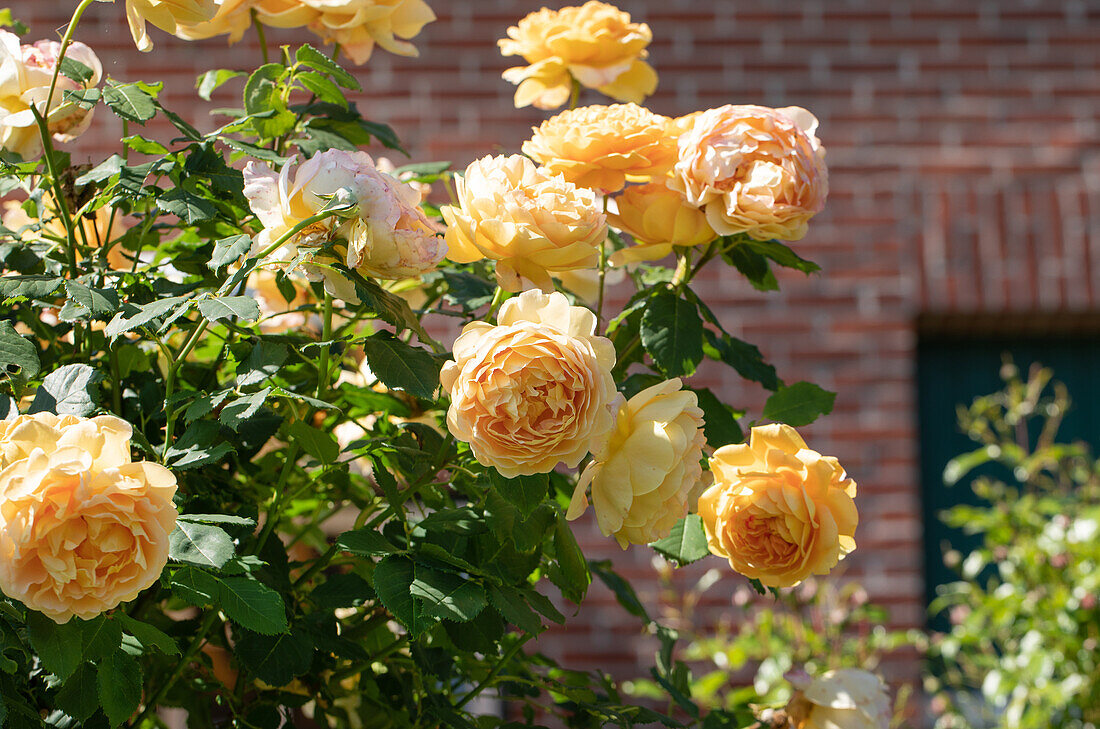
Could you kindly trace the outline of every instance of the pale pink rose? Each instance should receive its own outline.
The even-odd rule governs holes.
[[[19,44],[19,37],[6,31],[0,31],[0,146],[29,160],[42,154],[41,139],[32,107],[46,118],[47,127],[55,142],[70,142],[89,128],[94,109],[81,107],[76,101],[65,100],[65,94],[95,87],[102,78],[102,65],[94,52],[83,43],[72,41],[65,56],[88,67],[93,75],[82,84],[59,73],[52,100],[47,104],[47,97],[60,51],[60,42],[43,40],[30,44]]]
[[[806,234],[809,219],[823,209],[828,191],[828,175],[823,147],[815,135],[818,122],[809,112],[798,107],[775,109],[758,106],[727,105],[698,114],[679,139],[679,159],[666,185],[684,195],[689,203],[704,210],[711,227],[720,235],[745,234],[754,239],[799,240]]]
[[[456,438],[469,443],[477,461],[496,468],[505,477],[546,473],[561,463],[574,468],[594,444],[604,437],[612,424],[611,404],[616,395],[615,384],[610,372],[615,363],[615,348],[608,339],[595,335],[596,316],[586,308],[570,306],[564,294],[530,290],[505,302],[499,312],[497,326],[478,321],[466,326],[453,347],[454,360],[445,364],[439,376],[443,389],[449,391],[451,403],[447,416],[448,429]]]
[[[797,690],[787,707],[787,713],[799,729],[886,729],[890,726],[892,713],[886,686],[877,675],[860,669],[838,669],[811,679],[807,674],[787,676]]]
[[[253,211],[264,225],[264,230],[255,238],[254,253],[267,248],[303,220],[317,214],[334,198],[345,197],[356,204],[353,211],[317,223],[300,232],[274,252],[273,258],[288,262],[297,257],[301,249],[318,248],[332,241],[346,241],[346,263],[367,275],[388,278],[402,278],[432,270],[446,252],[445,244],[417,206],[419,192],[379,171],[368,153],[327,150],[298,165],[294,159],[286,163],[278,174],[265,164],[251,160],[244,169],[245,194]],[[326,262],[315,256],[302,267],[314,279],[323,278],[331,294],[346,300],[356,301],[353,286],[319,264]]]

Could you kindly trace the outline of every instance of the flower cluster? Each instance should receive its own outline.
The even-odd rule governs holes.
[[[82,42],[72,42],[66,50],[65,57],[84,65],[91,76],[81,83],[57,72],[61,45],[58,41],[41,40],[33,44],[21,44],[18,35],[0,29],[0,147],[30,160],[42,155],[42,141],[35,117],[35,111],[44,118],[48,130],[54,141],[68,142],[82,134],[91,124],[93,110],[70,98],[66,99],[66,94],[96,87],[102,77],[102,65],[94,52]],[[50,94],[51,84],[54,84],[52,98]]]
[[[89,418],[38,413],[0,422],[0,591],[62,623],[74,616],[87,619],[134,598],[157,580],[168,558],[168,534],[174,529],[177,513],[172,501],[177,480],[165,467],[149,462],[132,462],[129,443],[133,431],[128,423],[112,415]]]
[[[352,62],[362,64],[368,61],[376,45],[392,53],[405,56],[416,56],[419,52],[409,40],[417,35],[425,25],[435,20],[435,14],[424,0],[128,0],[128,13],[135,42],[142,51],[153,47],[145,31],[146,21],[182,39],[193,40],[228,35],[232,43],[240,39],[253,21],[275,28],[306,28],[317,35],[326,43],[337,43]]]

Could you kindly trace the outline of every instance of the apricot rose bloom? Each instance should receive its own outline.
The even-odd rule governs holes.
[[[670,187],[682,193],[689,203],[703,209],[712,228],[721,235],[745,234],[756,240],[778,239],[791,241],[801,239],[807,233],[808,220],[823,209],[828,191],[828,177],[824,148],[816,137],[817,119],[807,111],[798,107],[776,109],[747,105],[727,105],[700,113],[679,139],[679,159],[668,182]]]
[[[670,119],[653,113],[635,104],[617,104],[612,106],[593,105],[565,111],[547,120],[533,130],[533,137],[522,144],[522,151],[553,174],[561,173],[567,180],[579,186],[605,193],[618,192],[628,181],[644,181],[655,175],[664,175],[677,160],[676,136],[669,132]]]
[[[100,255],[103,247],[107,246],[106,259],[111,270],[130,270],[133,259],[127,257],[128,252],[117,241],[124,236],[129,227],[125,219],[110,206],[102,206],[91,213],[80,216],[76,221],[83,230],[83,236],[78,231],[78,241],[82,243],[86,240],[89,246],[96,249],[94,255]],[[47,240],[42,234],[51,234],[56,237],[65,238],[67,232],[57,210],[52,195],[47,191],[36,205],[38,214],[33,216],[27,212],[24,201],[7,200],[0,203],[0,222],[5,227],[20,234],[22,241]]]
[[[231,43],[239,40],[252,22],[251,13],[255,11],[257,20],[264,25],[281,28],[305,27],[327,43],[339,43],[342,51],[356,64],[363,64],[369,59],[376,45],[390,52],[404,56],[418,56],[418,50],[409,40],[417,35],[425,25],[437,19],[425,0],[219,0],[218,12],[204,22],[180,27],[176,34],[180,37],[190,40],[228,34]]]
[[[593,191],[575,186],[560,175],[554,175],[520,155],[483,157],[469,165],[464,176],[455,180],[458,205],[443,206],[442,213],[447,224],[448,258],[460,264],[488,258],[496,261],[496,275],[501,287],[509,291],[520,291],[524,278],[548,293],[554,289],[550,273],[595,267],[599,259],[598,247],[607,237],[606,219]]]
[[[523,56],[529,65],[510,68],[503,73],[504,80],[517,85],[514,102],[517,108],[533,105],[541,110],[561,107],[569,99],[574,79],[583,86],[595,89],[616,100],[640,103],[655,91],[658,81],[657,72],[644,60],[648,55],[647,49],[653,34],[647,24],[631,22],[630,15],[607,3],[591,0],[583,5],[552,10],[545,7],[528,15],[507,30],[508,38],[497,41],[503,56]]]
[[[139,51],[147,52],[152,50],[153,44],[147,32],[148,23],[170,34],[176,35],[183,26],[195,25],[209,20],[215,15],[219,4],[217,0],[126,0],[126,14],[132,37]]]
[[[592,449],[593,459],[580,477],[567,514],[568,519],[577,519],[589,505],[584,491],[591,485],[593,503],[599,528],[605,536],[614,536],[623,549],[629,544],[647,544],[667,536],[678,520],[684,517],[698,496],[702,471],[700,461],[705,440],[703,432],[703,411],[699,408],[695,393],[683,389],[680,379],[672,379],[643,390],[619,407],[615,425],[608,439],[599,443]]]
[[[292,157],[277,174],[265,164],[253,160],[244,167],[245,194],[253,211],[264,225],[264,230],[255,237],[254,253],[268,248],[302,221],[321,212],[333,198],[354,202],[355,207],[345,215],[327,218],[302,230],[272,254],[276,260],[291,261],[303,249],[318,249],[328,242],[346,240],[346,264],[369,276],[397,279],[431,271],[446,253],[446,246],[417,205],[420,198],[416,189],[379,171],[368,153],[334,149],[320,152],[298,166]],[[319,253],[302,267],[313,280],[323,279],[327,288],[336,297],[351,301],[357,300],[351,283],[323,265],[333,259]]]
[[[734,570],[769,587],[791,587],[814,574],[825,574],[855,548],[854,533],[859,519],[854,501],[856,486],[836,460],[809,449],[794,428],[781,424],[752,427],[749,444],[726,445],[715,451],[709,462],[715,483],[700,496],[697,510],[703,520],[711,553],[728,559]]]
[[[177,513],[172,501],[177,480],[165,467],[149,462],[131,462],[129,443],[132,431],[128,423],[112,416],[86,418],[40,413],[0,422],[0,575],[0,588],[5,594],[63,624],[74,616],[87,619],[132,599],[157,580],[168,558],[168,534],[174,529]]]
[[[718,236],[708,223],[704,212],[686,202],[681,194],[670,189],[660,182],[652,182],[644,185],[630,186],[614,199],[614,211],[607,213],[611,226],[633,237],[635,244],[611,254],[610,261],[616,266],[634,262],[658,260],[671,253],[673,246],[694,246],[708,243]]]
[[[586,308],[570,306],[564,294],[530,290],[502,304],[497,325],[477,321],[466,326],[452,347],[454,359],[443,366],[440,376],[442,387],[450,393],[451,404],[447,414],[448,429],[456,438],[469,444],[478,463],[496,468],[504,477],[547,473],[561,463],[574,468],[594,444],[606,435],[613,422],[610,406],[617,392],[610,372],[615,363],[615,348],[608,339],[594,335],[597,317]]]
[[[88,67],[92,75],[87,81],[77,82],[59,73],[52,100],[47,103],[47,98],[60,53],[60,42],[41,40],[33,44],[21,44],[18,36],[7,31],[0,31],[0,146],[30,161],[42,155],[42,143],[32,107],[45,117],[48,130],[55,141],[64,143],[73,140],[87,130],[91,123],[93,110],[65,98],[66,93],[94,88],[102,78],[102,65],[95,53],[85,43],[71,42],[65,56]]]
[[[786,708],[795,729],[888,729],[891,722],[891,711],[889,698],[885,684],[877,675],[860,669],[841,669],[827,672],[818,678],[790,679],[797,690]]]

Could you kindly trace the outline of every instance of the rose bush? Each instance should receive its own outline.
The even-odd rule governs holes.
[[[595,523],[605,535],[679,565],[716,553],[761,590],[825,572],[854,547],[854,485],[834,459],[812,452],[789,425],[756,426],[746,446],[738,412],[691,377],[706,359],[732,368],[770,392],[762,414],[806,425],[832,409],[833,394],[807,382],[785,384],[756,347],[731,335],[693,287],[701,270],[743,275],[759,288],[776,288],[773,265],[813,273],[818,267],[771,236],[799,239],[826,196],[823,152],[807,112],[730,106],[669,119],[636,105],[655,90],[656,73],[645,60],[652,30],[604,2],[537,12],[517,22],[500,48],[532,64],[505,74],[518,83],[517,104],[572,107],[540,126],[517,154],[482,157],[458,173],[448,163],[376,161],[363,147],[405,153],[394,129],[363,117],[353,102],[360,83],[336,58],[365,62],[374,45],[412,56],[410,41],[434,16],[424,0],[127,0],[124,9],[139,48],[149,50],[148,24],[185,40],[257,30],[265,62],[250,74],[211,68],[197,80],[200,97],[236,83],[242,104],[206,134],[168,107],[161,83],[106,79],[95,53],[72,39],[93,0],[80,0],[59,44],[4,40],[4,190],[10,192],[0,246],[0,675],[1,719],[14,726],[161,727],[175,706],[192,727],[370,726],[484,728],[558,722],[574,726],[675,724],[703,720],[671,630],[654,620],[611,564],[589,559],[572,531],[591,494]],[[524,647],[584,600],[595,575],[663,646],[651,674],[676,707],[663,713],[625,700],[610,677],[574,671]],[[125,127],[119,153],[76,167],[53,143],[71,141],[96,112],[114,114]],[[336,46],[330,56],[305,43],[269,58],[264,27],[304,27]],[[585,88],[630,104],[579,106]],[[712,711],[717,727],[743,720],[745,706]],[[477,708],[486,697],[505,701],[504,713]],[[174,127],[159,139],[153,119]]]

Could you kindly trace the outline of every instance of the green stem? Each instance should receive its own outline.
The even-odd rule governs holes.
[[[263,62],[265,65],[269,63],[269,58],[265,31],[263,25],[259,20],[257,12],[254,8],[250,10],[252,22],[256,30],[260,46]]]
[[[297,458],[299,448],[297,443],[291,443],[288,448],[284,465],[275,488],[275,500],[267,515],[263,528],[257,539],[257,545],[255,550],[257,554],[261,552],[267,540],[273,532],[279,519],[279,513],[282,507],[286,490],[286,485]]]
[[[608,260],[606,248],[607,237],[600,243],[599,254],[598,285],[598,297],[596,314],[597,316],[597,331],[599,331],[602,324],[602,313],[605,297],[605,287],[607,260]],[[605,217],[608,210],[609,197],[605,195],[603,201],[603,210]]]
[[[322,342],[316,390],[316,396],[317,400],[323,400],[329,386],[330,354],[330,342],[332,335],[333,296],[326,290],[324,295],[323,308],[323,319]]]
[[[52,104],[61,66],[76,27],[85,11],[95,0],[81,0],[72,15],[61,42],[60,49],[52,76],[48,94],[46,98],[46,118],[48,118],[49,108]]]
[[[182,673],[190,661],[199,651],[206,641],[206,637],[218,618],[217,610],[211,610],[206,615],[197,633],[188,648],[173,669],[171,673],[162,685],[152,695],[136,718],[130,725],[138,728],[151,711],[155,711],[161,700]]]
[[[498,285],[495,290],[494,295],[491,301],[489,310],[486,315],[486,320],[493,318],[503,302],[509,298],[510,294],[504,290]]]
[[[487,688],[509,661],[517,654],[524,644],[534,637],[534,634],[528,633],[520,640],[515,643],[500,659],[483,681],[482,681],[464,697],[454,705],[455,710],[460,709],[471,701]]]
[[[581,90],[581,83],[576,79],[571,77],[572,85],[569,109],[572,110],[578,107]]]
[[[170,360],[166,381],[165,410],[167,418],[166,422],[164,448],[162,454],[162,462],[167,451],[171,446],[174,434],[175,416],[174,408],[170,402],[175,389],[178,371],[185,359],[196,345],[199,339],[209,326],[209,322],[204,318],[192,333],[174,360]]]

